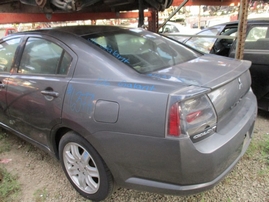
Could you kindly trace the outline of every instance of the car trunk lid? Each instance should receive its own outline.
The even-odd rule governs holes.
[[[150,77],[151,76],[172,81],[179,82],[186,85],[199,87],[211,89],[208,95],[215,109],[219,122],[223,122],[227,114],[231,113],[232,111],[236,111],[236,107],[241,101],[246,93],[249,91],[251,83],[251,79],[249,71],[250,65],[251,67],[251,62],[242,60],[236,60],[229,58],[211,55],[205,55],[203,56],[182,64],[155,72],[151,73]]]
[[[171,67],[150,73],[149,76],[156,77],[162,79],[179,82],[188,85],[194,85],[202,87],[207,87],[213,89],[217,88],[237,78],[249,69],[251,62],[242,60],[237,60],[230,58],[212,55],[204,55],[193,60]]]

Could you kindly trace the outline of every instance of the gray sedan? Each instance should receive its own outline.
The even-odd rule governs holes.
[[[191,194],[209,189],[219,182],[236,164],[247,149],[251,139],[257,111],[256,98],[251,89],[251,80],[249,70],[250,62],[201,53],[171,39],[137,28],[126,28],[103,26],[80,26],[76,27],[66,27],[12,34],[0,40],[0,122],[1,126],[43,149],[59,159],[66,175],[76,190],[84,197],[93,200],[102,200],[109,196],[115,185],[129,188],[168,194]]]

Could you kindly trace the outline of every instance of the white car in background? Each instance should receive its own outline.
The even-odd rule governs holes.
[[[198,28],[190,28],[179,23],[171,22],[168,21],[167,23],[158,30],[158,33],[168,36],[181,42],[182,42],[186,39],[190,37],[186,36],[183,35],[194,35],[198,32],[202,30]],[[179,35],[174,35],[177,34]]]

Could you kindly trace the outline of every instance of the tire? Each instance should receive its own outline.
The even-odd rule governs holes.
[[[113,189],[113,181],[112,176],[106,165],[100,156],[97,152],[91,145],[91,144],[79,135],[72,131],[70,131],[63,136],[60,141],[59,147],[60,157],[61,164],[66,175],[68,179],[74,188],[84,197],[91,200],[96,201],[104,200],[106,198],[112,193]]]

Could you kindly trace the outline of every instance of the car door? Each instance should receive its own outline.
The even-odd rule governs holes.
[[[205,29],[198,33],[197,32],[197,37],[192,37],[186,41],[185,42],[186,44],[191,46],[205,53],[207,53],[219,55],[224,56],[228,56],[237,32],[237,27],[238,27],[237,23],[233,23],[231,24],[226,24],[218,25]]]
[[[73,71],[76,55],[64,45],[52,39],[48,38],[29,37],[26,41],[24,49],[16,72],[10,75],[7,91],[7,97],[8,113],[10,117],[9,126],[25,136],[44,145],[47,145],[47,139],[53,126],[61,122],[61,116],[62,108],[65,92]]]
[[[5,40],[0,43],[0,123],[5,124],[7,124],[8,120],[7,116],[7,112],[6,93],[7,85],[10,74],[10,71],[13,64],[16,51],[20,43],[20,38],[18,37],[19,38],[9,39]]]
[[[220,35],[219,33],[220,38],[216,39],[216,40],[210,52],[212,54],[214,54],[228,57],[229,54],[232,46],[235,40],[238,29],[238,24],[231,24],[231,25],[224,26],[226,27],[221,31]]]
[[[206,53],[210,53],[210,50],[211,52],[213,46],[217,39],[216,36],[218,36],[221,31],[226,27],[224,26],[218,26],[214,27],[211,27],[201,31],[202,32],[197,33],[197,36],[194,36],[183,42],[190,46],[202,52]]]

